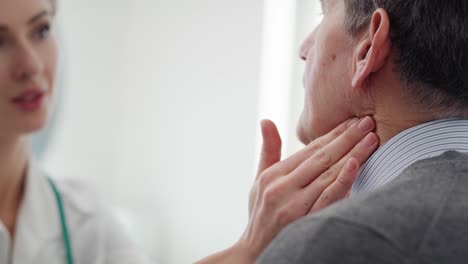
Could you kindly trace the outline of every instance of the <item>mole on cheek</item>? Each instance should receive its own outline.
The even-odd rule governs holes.
[[[332,61],[335,61],[336,59],[336,54],[332,54],[331,59],[332,57]]]

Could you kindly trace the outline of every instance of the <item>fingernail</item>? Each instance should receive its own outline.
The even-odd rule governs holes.
[[[358,126],[363,132],[367,132],[371,130],[373,125],[373,122],[371,118],[368,116],[361,120]]]
[[[363,142],[364,146],[369,148],[374,147],[374,146],[377,142],[377,140],[378,140],[376,135],[372,133],[368,134],[370,135],[367,135]]]
[[[356,124],[359,119],[358,118],[354,118],[350,120],[347,125],[347,128],[349,128],[355,124]]]

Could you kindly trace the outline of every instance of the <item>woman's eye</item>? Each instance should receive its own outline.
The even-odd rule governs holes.
[[[47,24],[45,25],[44,25],[40,27],[39,28],[36,33],[38,38],[40,39],[44,39],[47,38],[48,35],[50,31],[50,26],[51,25]]]

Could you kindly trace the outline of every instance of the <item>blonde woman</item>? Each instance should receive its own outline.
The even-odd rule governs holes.
[[[28,150],[28,136],[44,127],[51,107],[54,89],[58,53],[56,41],[52,29],[56,6],[54,0],[0,0],[0,184],[0,264],[12,263],[17,264],[38,263],[57,264],[68,263],[146,263],[146,259],[130,242],[110,216],[82,187],[65,182],[56,182],[43,173],[31,160]]]

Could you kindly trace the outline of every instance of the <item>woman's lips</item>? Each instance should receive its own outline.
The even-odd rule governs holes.
[[[43,92],[39,90],[31,90],[25,92],[18,96],[13,98],[11,101],[19,110],[29,112],[33,112],[37,110],[42,106],[44,99],[44,92]]]

